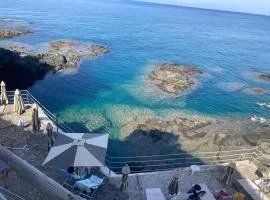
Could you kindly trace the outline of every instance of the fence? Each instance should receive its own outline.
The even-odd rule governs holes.
[[[21,90],[21,94],[24,104],[32,104],[36,103],[43,111],[46,115],[57,127],[58,128],[67,133],[71,133],[75,131],[69,127],[69,126],[64,123],[60,123],[56,116],[53,114],[37,100],[29,91],[25,90]],[[7,95],[9,100],[9,104],[13,104],[14,102],[14,92],[16,91],[7,91]]]
[[[241,149],[228,151],[208,152],[197,152],[183,153],[164,155],[139,156],[133,157],[110,157],[108,154],[106,158],[106,163],[107,167],[116,173],[121,173],[121,169],[125,164],[129,164],[132,173],[136,173],[158,171],[171,170],[171,169],[187,167],[191,165],[219,164],[224,163],[234,162],[242,160],[252,160],[256,154],[254,153],[258,152],[257,148],[251,148],[249,149]]]

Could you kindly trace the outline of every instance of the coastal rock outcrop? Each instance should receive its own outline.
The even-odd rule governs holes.
[[[86,57],[90,58],[94,58],[109,52],[107,47],[95,44],[83,44],[78,42],[72,41],[63,41],[50,41],[45,49],[35,51],[35,49],[30,51],[23,45],[13,45],[9,47],[9,51],[10,50],[18,54],[19,56],[24,57],[30,56],[34,58],[39,62],[52,66],[53,71],[58,71],[62,69],[69,68],[74,68],[79,66],[81,60]]]
[[[9,87],[9,89],[14,89],[18,88],[23,89],[27,88],[33,85],[34,82],[43,78],[46,73],[50,71],[58,71],[62,69],[69,68],[74,68],[79,66],[81,60],[86,57],[90,58],[94,58],[98,56],[102,55],[108,52],[108,48],[100,45],[92,44],[82,44],[77,42],[69,41],[54,41],[45,46],[43,44],[40,50],[40,46],[31,46],[27,44],[17,43],[12,42],[0,49],[0,79],[5,81]]]
[[[87,57],[94,58],[101,55],[109,52],[108,48],[105,47],[105,46],[89,44],[82,44],[77,42],[71,41],[50,41],[49,44],[48,51],[43,53],[39,53],[35,54],[35,57],[41,62],[46,63],[55,67],[56,72],[57,71],[64,68],[73,68],[79,66],[79,64],[82,58]]]
[[[158,64],[154,69],[149,75],[149,78],[154,85],[155,85],[164,92],[168,94],[178,95],[186,91],[191,89],[195,86],[197,82],[196,77],[197,75],[202,74],[202,71],[192,66],[173,63],[165,63],[161,64]]]
[[[32,33],[32,31],[28,30],[21,30],[17,29],[19,30],[14,29],[16,30],[10,29],[0,29],[0,39],[4,39],[11,38],[18,36],[24,35]]]

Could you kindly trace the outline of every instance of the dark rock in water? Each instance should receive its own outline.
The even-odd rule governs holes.
[[[177,116],[179,117],[174,117],[171,119],[166,120],[157,118],[152,118],[147,120],[142,124],[138,124],[136,131],[141,131],[145,133],[149,133],[151,137],[155,140],[159,140],[162,138],[157,138],[154,136],[156,132],[163,133],[168,133],[166,132],[175,133],[179,135],[182,133],[188,133],[205,127],[211,124],[212,123],[208,120],[204,119],[186,119],[188,118]],[[194,139],[199,137],[203,137],[207,134],[200,132],[202,133],[195,132],[195,134],[192,134]]]
[[[197,83],[196,76],[203,73],[200,70],[194,67],[189,65],[175,64],[166,63],[164,64],[158,64],[150,74],[149,77],[150,79],[153,83],[155,85],[164,92],[170,94],[178,95],[194,87]]]
[[[18,36],[19,36],[23,35],[28,34],[33,32],[29,30],[21,30],[5,29],[0,29],[0,39],[3,38],[1,39],[12,38]]]
[[[245,92],[252,95],[264,95],[268,93],[268,91],[266,89],[257,87],[253,87],[255,88],[248,88],[243,91]]]
[[[264,81],[266,81],[270,82],[270,74],[268,73],[260,73],[258,76],[258,78]]]
[[[108,48],[100,45],[82,44],[77,42],[69,41],[54,41],[49,43],[49,48],[42,51],[35,51],[35,49],[30,51],[27,44],[19,44],[15,43],[11,45],[8,49],[0,48],[0,80],[6,81],[9,89],[25,89],[33,85],[36,80],[42,79],[47,72],[52,71],[58,71],[62,69],[69,68],[74,68],[79,66],[81,60],[86,57],[90,58],[94,58],[109,52]]]

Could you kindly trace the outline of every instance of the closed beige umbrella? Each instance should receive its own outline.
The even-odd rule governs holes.
[[[236,164],[234,163],[230,163],[227,169],[226,174],[224,174],[223,178],[222,176],[222,181],[228,186],[230,186],[232,182],[233,175],[236,169]]]
[[[121,191],[126,191],[128,187],[128,176],[130,173],[130,168],[127,163],[123,168],[122,171],[122,175],[123,173],[122,177],[122,181],[120,187]]]
[[[1,84],[1,104],[7,105],[9,102],[8,103],[8,98],[6,90],[6,85],[4,81],[2,81]]]
[[[36,103],[34,103],[32,107],[32,119],[31,123],[33,132],[35,132],[35,133],[39,131],[40,129],[40,122],[38,114],[38,107]]]
[[[17,88],[14,94],[14,110],[17,114],[21,115],[24,111],[25,109],[23,101],[21,95],[21,93]]]
[[[178,193],[178,184],[180,173],[179,175],[179,170],[175,170],[173,173],[172,178],[172,180],[168,188],[169,194],[172,195],[177,195]]]

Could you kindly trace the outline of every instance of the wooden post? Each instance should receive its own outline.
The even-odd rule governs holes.
[[[12,169],[16,171],[16,173],[28,183],[32,185],[42,193],[50,197],[50,199],[65,200],[82,200],[84,199],[80,197],[75,195],[69,191],[49,177],[21,158],[5,148],[4,146],[0,145],[0,159],[7,163]]]

